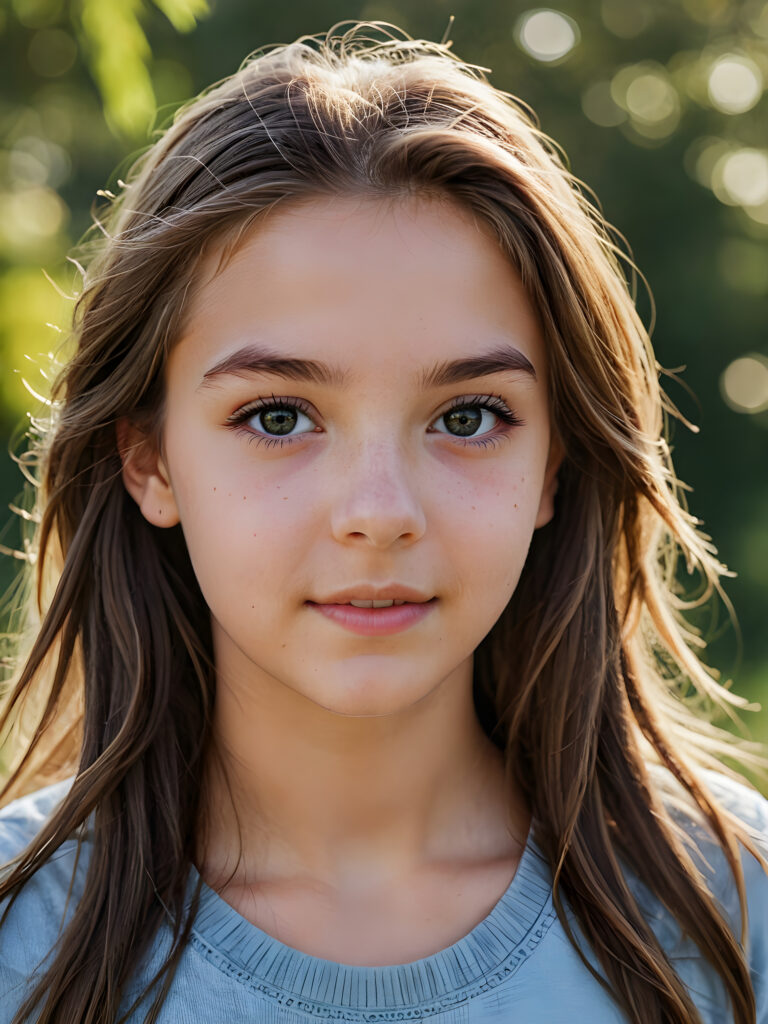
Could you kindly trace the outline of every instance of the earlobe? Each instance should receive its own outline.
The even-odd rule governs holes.
[[[125,488],[136,502],[146,520],[155,526],[170,527],[178,524],[180,519],[168,472],[155,443],[133,423],[127,418],[120,418],[116,427],[118,448],[122,463],[122,476]]]
[[[564,458],[564,448],[557,434],[553,434],[550,444],[550,448],[536,521],[535,528],[541,527],[550,522],[554,515],[554,499],[558,489],[558,474]]]

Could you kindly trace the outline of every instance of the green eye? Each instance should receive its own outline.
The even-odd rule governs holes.
[[[290,433],[298,421],[297,410],[287,407],[276,407],[260,411],[254,418],[261,421],[261,425],[265,432],[278,436]]]
[[[470,436],[478,432],[482,422],[483,414],[477,407],[467,406],[453,409],[441,417],[448,428],[449,432],[454,433],[458,436]]]
[[[507,433],[510,428],[522,425],[522,421],[501,396],[491,395],[477,395],[458,397],[449,409],[442,413],[434,423],[432,429],[459,439],[474,439],[467,443],[486,445],[496,442],[499,436]]]
[[[457,438],[469,438],[475,436],[483,436],[493,431],[499,420],[507,421],[504,411],[490,408],[484,403],[478,403],[457,404],[440,416],[435,424],[435,429],[441,432]]]
[[[316,425],[310,417],[310,408],[296,399],[274,397],[255,400],[238,410],[228,419],[228,423],[250,435],[251,440],[274,440],[281,444],[283,438],[287,442],[302,434],[312,432],[316,429]]]

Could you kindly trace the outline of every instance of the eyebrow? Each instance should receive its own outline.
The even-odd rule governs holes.
[[[254,344],[248,344],[218,362],[204,373],[199,387],[209,386],[219,377],[225,375],[244,376],[254,374],[270,375],[292,380],[332,385],[343,387],[346,381],[346,372],[318,361],[282,355],[267,348]]]
[[[533,365],[521,351],[510,345],[503,345],[483,354],[439,363],[422,374],[421,385],[423,390],[462,382],[468,380],[504,372],[526,373],[536,380],[537,376]]]
[[[283,379],[343,387],[348,383],[348,373],[343,369],[315,360],[286,356],[258,344],[248,344],[216,363],[204,373],[199,388],[212,386],[218,378],[225,375],[242,376],[257,374],[275,376]],[[486,353],[438,363],[422,372],[419,385],[424,391],[502,372],[525,373],[537,381],[537,374],[531,362],[521,351],[510,345],[501,345]]]

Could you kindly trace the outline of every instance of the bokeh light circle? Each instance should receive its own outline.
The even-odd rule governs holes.
[[[614,100],[611,94],[610,81],[602,80],[593,83],[582,93],[582,108],[586,116],[594,123],[603,127],[614,127],[624,122],[627,117],[626,113]]]
[[[647,123],[661,122],[675,115],[679,107],[677,92],[668,80],[658,73],[650,71],[636,76],[627,87],[625,98],[626,105],[632,117]]]
[[[740,205],[746,207],[758,207],[768,202],[768,151],[744,147],[726,153],[718,159],[713,169],[711,184],[717,198],[728,205]]]
[[[516,37],[520,46],[535,59],[545,62],[552,62],[562,59],[572,50],[579,40],[580,34],[577,23],[571,18],[557,10],[547,8],[528,11],[520,19],[516,27]]]
[[[744,113],[754,107],[761,97],[764,86],[762,73],[757,64],[749,58],[734,54],[726,54],[714,62],[708,76],[708,93],[710,101],[720,111],[730,114]]]
[[[731,408],[738,412],[754,414],[768,409],[768,358],[758,353],[750,353],[731,362],[720,377],[721,391],[726,402]]]
[[[656,61],[644,61],[619,68],[610,82],[610,93],[614,102],[629,114],[631,127],[638,135],[650,140],[661,140],[673,133],[679,122],[681,114],[681,104],[679,94],[666,68]]]
[[[47,78],[53,78],[64,74],[72,68],[77,56],[77,45],[71,35],[60,29],[54,28],[40,30],[33,36],[28,49],[28,59],[30,66],[37,74]]]

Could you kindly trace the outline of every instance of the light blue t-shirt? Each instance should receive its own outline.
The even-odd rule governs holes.
[[[307,1024],[320,1020],[370,1022],[429,1020],[430,1024],[618,1024],[627,1021],[611,997],[585,967],[569,941],[552,906],[550,872],[530,835],[511,885],[487,916],[457,943],[413,963],[376,967],[348,966],[308,955],[279,942],[242,917],[205,884],[192,938],[186,949],[159,1018],[162,1024]],[[0,935],[0,1024],[8,1024],[29,988],[31,971],[48,955],[57,938],[74,865],[76,840],[67,840],[30,881],[12,907]],[[665,911],[638,886],[633,886],[650,922],[699,1009],[705,1024],[726,1024],[732,1020],[717,976]],[[757,998],[757,1024],[768,1024],[768,878],[756,859],[745,851],[742,856],[748,893],[749,927],[748,957]],[[29,842],[69,787],[68,780],[19,799],[0,811],[0,864],[8,861]],[[675,812],[703,855],[699,864],[738,936],[739,912],[735,886],[723,856],[704,829]],[[719,798],[749,826],[759,846],[768,854],[768,800],[723,776],[707,772],[707,782]],[[125,1012],[151,978],[170,949],[170,927],[164,925],[120,1007]],[[88,849],[85,842],[66,919],[84,883]],[[129,1019],[139,1024],[150,1004],[149,999]],[[189,892],[199,878],[193,868]]]

